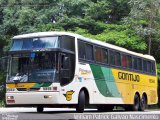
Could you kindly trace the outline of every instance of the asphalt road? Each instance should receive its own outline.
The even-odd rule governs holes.
[[[111,120],[109,119],[116,120],[123,119],[123,120],[127,119],[142,120],[142,119],[147,120],[151,120],[155,119],[156,120],[160,120],[160,111],[158,110],[147,110],[143,112],[128,112],[121,110],[117,110],[109,112],[99,112],[95,109],[85,109],[85,112],[81,114],[82,113],[76,113],[75,109],[59,108],[45,108],[43,113],[37,113],[36,108],[0,108],[0,120],[50,120],[57,119],[55,120],[62,119],[74,120],[77,119],[97,119],[101,120],[102,119],[106,119]]]

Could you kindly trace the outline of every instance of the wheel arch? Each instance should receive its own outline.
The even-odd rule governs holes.
[[[142,97],[143,95],[146,99],[147,105],[148,103],[148,98],[146,92],[143,92]]]
[[[137,90],[134,95],[135,96],[137,94],[139,98],[140,101],[141,98],[140,94]]]
[[[140,93],[137,91],[134,93],[137,94],[140,98]]]

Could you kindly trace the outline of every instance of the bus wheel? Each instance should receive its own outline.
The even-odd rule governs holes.
[[[80,91],[78,99],[78,104],[76,106],[76,111],[80,113],[83,113],[84,112],[85,104],[85,95],[84,91]]]
[[[126,111],[138,111],[140,107],[140,100],[138,94],[135,94],[134,99],[134,104],[132,105],[126,105],[125,108]]]
[[[37,106],[37,112],[41,113],[42,111],[43,113],[44,108],[41,106]]]
[[[141,100],[140,103],[140,111],[144,111],[147,107],[147,100],[145,96],[143,95]]]
[[[112,111],[114,107],[113,105],[98,105],[97,108],[99,112],[103,112]]]
[[[138,95],[139,94],[135,94],[134,99],[134,103],[132,107],[133,112],[134,111],[138,111],[140,106],[140,99]]]

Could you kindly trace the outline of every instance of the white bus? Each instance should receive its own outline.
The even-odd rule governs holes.
[[[114,106],[120,105],[125,107],[125,109],[134,111],[143,110],[149,105],[156,104],[157,102],[157,76],[155,66],[155,60],[152,56],[136,53],[120,47],[102,42],[86,38],[80,35],[66,32],[37,32],[39,33],[34,33],[15,36],[12,41],[12,45],[9,52],[9,58],[8,73],[6,83],[6,102],[7,106],[20,106],[24,107],[27,106],[37,107],[37,112],[43,112],[43,107],[72,107],[76,108],[77,112],[83,112],[86,105],[92,105],[98,108],[99,111],[103,111],[112,110]]]

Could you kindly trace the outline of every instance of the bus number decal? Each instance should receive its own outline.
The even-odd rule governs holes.
[[[153,79],[149,79],[150,84],[151,83],[155,83],[155,80]]]

